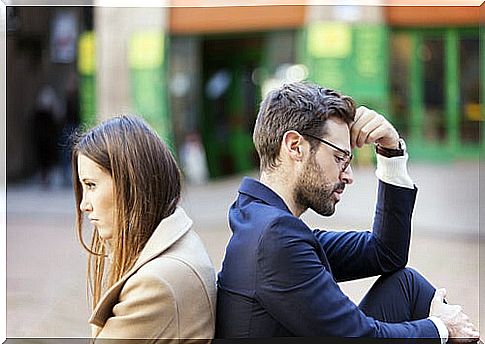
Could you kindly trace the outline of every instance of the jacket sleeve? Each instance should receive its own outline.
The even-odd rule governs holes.
[[[166,329],[172,326],[176,323],[176,304],[170,285],[158,276],[145,273],[143,274],[135,274],[127,280],[120,294],[119,301],[113,308],[113,315],[107,319],[103,327],[100,328],[96,338],[95,343],[103,343],[103,339],[117,338],[120,339],[139,339],[138,343],[143,343],[150,342],[154,338],[164,337]]]
[[[432,321],[427,319],[400,323],[389,323],[381,322],[367,316],[342,292],[330,273],[326,270],[317,253],[320,248],[313,234],[299,219],[290,216],[276,219],[263,233],[258,244],[257,256],[258,268],[256,283],[256,298],[274,318],[296,336],[374,337],[397,338],[438,338],[438,333]]]
[[[379,181],[377,202],[372,232],[359,232],[353,231],[341,232],[323,231],[315,230],[314,233],[324,250],[331,266],[334,275],[337,281],[343,281],[379,275],[397,270],[406,266],[408,259],[411,231],[411,219],[416,197],[417,189],[408,189],[392,185]]]

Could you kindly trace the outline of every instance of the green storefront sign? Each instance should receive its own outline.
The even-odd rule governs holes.
[[[78,69],[80,78],[79,83],[80,111],[80,120],[83,125],[90,127],[94,125],[96,121],[96,82],[95,39],[95,34],[91,31],[87,31],[80,35],[78,43]]]
[[[389,93],[388,62],[389,31],[387,27],[379,24],[353,24],[341,22],[314,22],[307,27],[303,34],[303,40],[305,44],[303,59],[309,70],[309,80],[352,96],[356,100],[357,104],[366,106],[389,116]],[[369,147],[358,151],[358,159],[362,162],[369,162],[372,156]]]
[[[321,85],[339,90],[352,96],[358,103],[374,108],[379,111],[387,112],[389,107],[388,92],[388,30],[384,25],[358,24],[353,24],[337,22],[316,22],[309,25],[304,33],[306,44],[306,49],[303,62],[309,67],[309,79]]]

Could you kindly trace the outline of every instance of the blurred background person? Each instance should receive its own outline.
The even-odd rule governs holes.
[[[77,76],[75,73],[71,73],[66,83],[65,92],[66,90],[65,99],[65,109],[64,118],[62,119],[59,144],[60,146],[60,160],[62,179],[62,183],[67,186],[71,181],[71,154],[70,139],[71,137],[78,127],[80,118],[79,117],[79,107],[78,84]]]
[[[57,111],[58,107],[56,94],[52,86],[46,84],[39,91],[34,109],[32,125],[32,136],[35,149],[41,182],[44,187],[49,187],[52,181],[54,168],[58,161],[59,156],[58,147],[59,128],[57,118]]]
[[[181,149],[181,156],[180,156],[185,175],[189,182],[197,185],[206,183],[208,179],[208,172],[205,151],[199,135],[195,130],[187,135]]]

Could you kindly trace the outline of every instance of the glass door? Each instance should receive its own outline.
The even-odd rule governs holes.
[[[444,144],[447,140],[447,125],[445,115],[445,101],[444,96],[445,70],[444,41],[442,36],[430,37],[425,36],[422,40],[422,44],[418,49],[418,57],[422,65],[422,70],[423,94],[422,99],[423,103],[422,134],[424,144],[429,145]]]
[[[480,103],[480,67],[479,30],[452,28],[416,29],[394,30],[391,39],[391,101],[396,124],[401,134],[407,140],[410,151],[414,157],[429,160],[445,160],[467,158],[477,158],[480,151],[481,131],[483,120]]]
[[[202,48],[202,98],[203,110],[200,123],[203,138],[206,149],[210,177],[218,177],[246,171],[257,167],[256,155],[252,139],[252,128],[255,119],[260,98],[260,91],[253,79],[253,72],[262,65],[262,60],[264,41],[264,35],[256,33],[237,36],[208,36],[203,39]]]
[[[480,77],[479,60],[479,38],[461,35],[459,39],[460,53],[460,61],[459,65],[460,79],[460,99],[459,99],[460,113],[459,124],[460,128],[459,135],[461,145],[467,147],[479,144],[480,138],[480,127],[483,122],[482,115],[480,109],[480,88],[479,81]]]

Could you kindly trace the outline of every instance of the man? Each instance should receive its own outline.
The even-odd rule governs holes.
[[[312,84],[292,83],[270,92],[261,105],[254,129],[253,140],[260,158],[260,181],[244,177],[239,190],[239,195],[229,211],[229,222],[233,232],[218,280],[218,299],[216,336],[226,338],[237,337],[304,336],[441,338],[444,343],[449,338],[478,339],[478,333],[459,306],[446,304],[444,289],[435,290],[427,280],[417,272],[406,267],[410,240],[411,218],[417,191],[407,172],[407,155],[404,142],[390,123],[382,116],[364,107],[356,109],[351,98]],[[352,183],[351,148],[376,143],[377,158],[378,198],[372,232],[339,232],[312,230],[298,217],[309,208],[323,216],[331,216],[347,185]],[[358,307],[340,290],[337,282],[367,277],[381,275]]]

